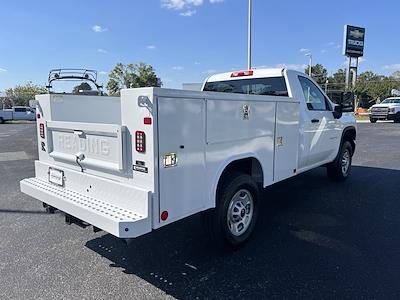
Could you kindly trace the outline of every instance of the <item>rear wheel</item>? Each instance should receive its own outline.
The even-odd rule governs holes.
[[[347,179],[349,175],[351,170],[352,156],[352,147],[349,141],[345,141],[341,146],[338,155],[335,160],[327,166],[327,173],[329,178],[335,181],[343,181]]]
[[[233,173],[222,180],[217,192],[217,199],[216,208],[208,212],[206,216],[207,224],[211,237],[219,249],[236,248],[247,241],[254,229],[258,213],[258,206],[259,190],[257,184],[252,177],[246,174],[238,173]]]
[[[0,124],[3,124],[4,123],[4,119],[1,117],[0,118]]]

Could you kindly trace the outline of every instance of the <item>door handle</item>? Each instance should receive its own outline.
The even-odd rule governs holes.
[[[77,135],[79,137],[83,137],[84,136],[84,132],[79,130],[74,130],[73,134],[74,132],[74,135]]]
[[[319,123],[319,120],[317,119],[312,119],[311,122],[314,123]]]

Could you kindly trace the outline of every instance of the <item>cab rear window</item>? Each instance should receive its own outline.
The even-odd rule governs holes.
[[[273,77],[261,78],[232,80],[213,82],[208,82],[205,84],[204,91],[245,94],[263,95],[288,96],[288,93],[284,77],[280,76],[281,77]]]

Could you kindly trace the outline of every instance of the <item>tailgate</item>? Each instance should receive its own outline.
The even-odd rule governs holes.
[[[47,121],[48,152],[51,157],[56,160],[80,166],[85,169],[94,169],[103,171],[120,172],[124,171],[125,165],[125,155],[124,146],[126,143],[125,131],[125,126],[110,124],[85,123],[73,122]]]

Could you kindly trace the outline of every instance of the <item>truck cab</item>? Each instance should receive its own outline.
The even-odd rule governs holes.
[[[211,76],[207,79],[203,85],[203,91],[208,91],[232,93],[263,95],[272,95],[282,97],[292,97],[300,100],[299,114],[298,151],[298,159],[297,163],[299,172],[305,171],[332,161],[337,154],[342,136],[345,132],[351,130],[347,134],[351,135],[353,154],[355,149],[355,125],[356,123],[352,108],[352,99],[347,100],[345,112],[335,112],[340,106],[332,102],[326,94],[314,80],[305,74],[297,71],[285,69],[253,69],[255,70],[224,73]]]
[[[30,107],[20,106],[16,106],[12,108],[13,116],[13,120],[36,120],[35,109]]]

